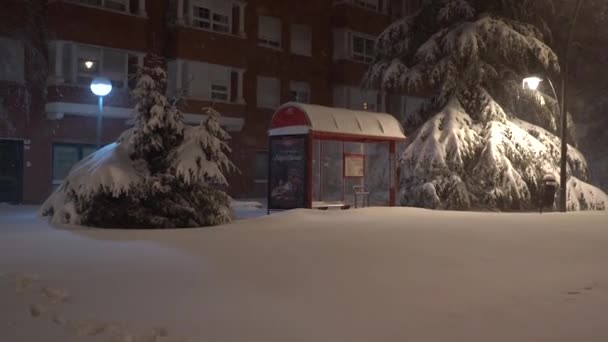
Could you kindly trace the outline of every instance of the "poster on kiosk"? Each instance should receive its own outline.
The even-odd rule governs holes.
[[[307,154],[307,135],[292,135],[290,136],[281,136],[271,137],[270,142],[270,151],[269,186],[269,199],[268,208],[271,210],[285,210],[306,207],[306,186]]]

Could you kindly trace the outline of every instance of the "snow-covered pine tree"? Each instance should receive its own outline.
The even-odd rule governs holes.
[[[103,148],[79,163],[73,168],[64,183],[43,205],[42,212],[58,222],[110,228],[156,228],[199,227],[225,223],[231,220],[230,199],[221,188],[227,184],[224,173],[235,170],[226,153],[230,151],[226,141],[231,137],[219,126],[219,113],[211,109],[206,109],[207,119],[197,127],[186,126],[180,110],[167,100],[165,93],[167,81],[163,60],[155,56],[147,56],[147,65],[139,70],[133,96],[135,103],[135,126],[126,132],[114,143]]]
[[[481,208],[508,210],[527,210],[537,206],[538,185],[545,173],[559,174],[559,140],[552,132],[556,126],[547,130],[519,119],[515,107],[517,95],[513,90],[520,85],[523,77],[540,70],[555,74],[560,71],[557,57],[543,41],[543,34],[535,26],[497,15],[500,4],[508,5],[510,1],[496,2],[468,0],[426,0],[419,11],[392,24],[381,34],[376,43],[376,55],[363,83],[371,87],[378,87],[391,93],[434,91],[434,95],[422,110],[407,117],[404,123],[409,135],[401,162],[402,204],[432,208],[460,209]],[[606,208],[608,198],[599,190],[572,177],[569,186],[569,194],[585,193],[587,208]],[[569,148],[569,174],[587,180],[586,162],[579,152]],[[543,109],[537,124],[557,122],[554,111]],[[570,195],[569,206],[574,209],[582,207],[577,196]],[[538,103],[533,110],[543,108]]]
[[[181,144],[183,140],[185,127],[181,112],[169,102],[166,96],[167,84],[167,74],[164,68],[164,60],[156,55],[148,55],[147,60],[147,65],[140,68],[136,76],[136,85],[132,95],[135,105],[135,124],[130,144],[134,147],[131,156],[134,160],[141,160],[146,162],[148,168],[153,174],[167,170],[171,162],[171,156],[169,152]]]

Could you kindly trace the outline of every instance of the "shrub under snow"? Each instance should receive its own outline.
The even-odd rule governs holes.
[[[231,218],[230,199],[221,188],[227,184],[223,173],[232,170],[233,166],[225,154],[229,149],[226,143],[230,136],[219,126],[219,114],[211,108],[206,110],[207,118],[199,127],[190,127],[184,124],[181,112],[165,98],[167,72],[158,67],[143,67],[138,76],[138,82],[133,94],[136,101],[136,123],[134,128],[127,131],[115,142],[97,151],[74,166],[63,183],[42,206],[42,215],[51,216],[53,222],[112,228],[164,228],[209,226],[228,222]]]
[[[504,114],[484,124],[474,121],[462,108],[457,101],[451,101],[444,109],[428,120],[409,138],[402,158],[401,171],[402,204],[432,208],[461,209],[482,208],[508,210],[524,210],[536,208],[538,201],[539,186],[544,175],[552,174],[559,179],[560,141],[557,137],[542,128],[515,118],[509,118]],[[581,180],[587,178],[587,167],[583,156],[571,146],[568,153],[568,172],[571,177],[568,184],[568,210],[605,210],[608,205],[608,195]]]

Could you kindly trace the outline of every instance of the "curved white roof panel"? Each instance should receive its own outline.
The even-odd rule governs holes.
[[[402,126],[391,114],[360,111],[291,102],[283,105],[277,110],[273,119],[270,132],[270,136],[293,134],[301,134],[310,131],[317,133],[325,133],[330,135],[355,136],[392,140],[405,140]],[[301,117],[303,112],[305,118]]]

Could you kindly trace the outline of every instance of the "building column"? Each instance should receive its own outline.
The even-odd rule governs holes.
[[[184,17],[184,0],[177,0],[177,24],[179,25],[183,25],[185,24]]]
[[[64,43],[62,42],[58,42],[56,43],[55,54],[55,74],[53,75],[54,81],[55,84],[59,84],[64,83],[63,70],[63,55]]]
[[[238,73],[238,82],[237,93],[236,102],[240,104],[244,104],[245,100],[243,94],[244,84],[244,70],[239,70]]]
[[[176,93],[182,95],[182,96],[186,96],[185,89],[182,89],[183,85],[183,80],[182,78],[183,74],[182,69],[183,71],[183,61],[178,59],[176,61],[176,71],[175,80],[176,84],[175,85],[175,89]]]
[[[241,37],[246,37],[245,24],[245,9],[247,5],[247,3],[241,3],[239,7],[240,14],[239,17],[239,33]]]
[[[143,16],[147,16],[146,7],[146,0],[139,0],[139,8],[138,15]]]

